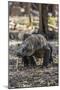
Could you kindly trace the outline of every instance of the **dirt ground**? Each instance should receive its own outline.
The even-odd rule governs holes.
[[[24,65],[22,61],[22,58],[18,58],[16,55],[15,51],[17,47],[17,45],[10,44],[12,43],[10,41],[9,50],[9,88],[19,88],[34,87],[38,87],[53,86],[57,86],[58,84],[58,46],[56,45],[59,45],[55,43],[57,42],[52,42],[53,50],[53,58],[54,62],[53,63],[50,67],[46,68],[45,67],[43,68],[41,67],[42,63],[41,59],[39,62],[39,59],[37,63],[36,61],[37,66],[33,67],[24,67]]]

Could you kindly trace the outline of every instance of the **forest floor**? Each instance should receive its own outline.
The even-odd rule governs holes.
[[[53,60],[54,62],[50,67],[46,68],[42,68],[41,65],[41,61],[36,62],[37,64],[37,66],[35,67],[24,67],[24,64],[22,62],[22,58],[18,58],[15,53],[14,51],[16,50],[17,45],[15,41],[13,42],[15,43],[11,43],[14,41],[9,41],[9,88],[19,88],[34,87],[38,87],[53,86],[57,86],[58,84],[58,61],[59,63],[58,58],[58,43],[55,41],[56,42],[52,41],[51,43],[53,47]]]

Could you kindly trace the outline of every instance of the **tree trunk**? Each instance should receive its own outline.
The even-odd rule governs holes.
[[[26,15],[28,16],[29,20],[29,24],[28,27],[31,23],[31,14],[30,13],[31,3],[26,3],[25,12],[26,10]]]
[[[43,27],[42,26],[42,6],[43,5],[39,4],[39,32],[42,32]]]
[[[55,16],[56,16],[57,10],[57,5],[56,4],[52,6],[52,15]]]
[[[46,34],[48,30],[48,5],[44,5],[46,4],[42,5],[42,22],[43,32]]]
[[[45,34],[47,33],[48,27],[48,5],[43,4],[39,4],[39,32],[41,32]]]

